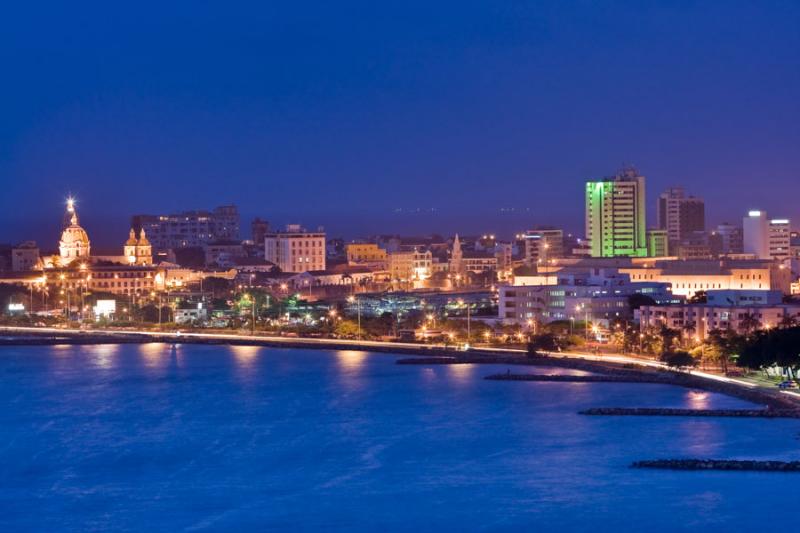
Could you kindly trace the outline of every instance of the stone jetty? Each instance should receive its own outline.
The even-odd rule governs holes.
[[[737,460],[693,459],[662,459],[660,460],[646,460],[633,462],[631,468],[645,468],[679,470],[708,470],[731,471],[752,471],[775,472],[800,472],[800,461],[771,461]]]
[[[502,381],[522,381],[545,382],[588,383],[601,383],[605,382],[614,383],[652,383],[673,385],[675,379],[667,375],[649,374],[630,372],[630,373],[618,375],[613,374],[593,375],[538,374],[516,374],[512,373],[487,375],[484,379]]]
[[[632,408],[603,407],[584,410],[578,413],[583,415],[604,416],[673,416],[696,417],[730,417],[753,418],[800,418],[800,410],[794,409],[695,409],[673,408]]]

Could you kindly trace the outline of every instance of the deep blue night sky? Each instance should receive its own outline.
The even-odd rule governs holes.
[[[96,240],[122,241],[130,214],[237,203],[247,219],[256,214],[279,223],[295,221],[351,235],[432,224],[430,230],[506,231],[549,222],[580,230],[583,223],[583,181],[613,172],[624,162],[634,163],[647,178],[651,209],[658,190],[677,183],[706,198],[710,223],[736,219],[753,206],[800,221],[800,3],[764,1],[576,2],[465,1],[405,2],[141,2],[21,3],[5,6],[0,22],[0,106],[0,177],[5,188],[0,200],[0,243],[39,238],[45,247],[55,245],[63,198],[70,191],[78,195],[82,222]],[[437,207],[439,215],[420,218],[390,213],[394,208]],[[498,211],[501,207],[530,208],[512,221]]]

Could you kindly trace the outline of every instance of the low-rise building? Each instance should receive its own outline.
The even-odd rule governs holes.
[[[232,267],[238,264],[238,260],[246,256],[245,250],[241,242],[228,240],[229,241],[215,241],[204,245],[205,261],[206,266]]]
[[[666,229],[647,229],[648,257],[664,257],[669,255],[669,244],[668,233]]]
[[[499,317],[506,323],[524,324],[531,320],[546,322],[561,320],[575,320],[605,323],[618,319],[624,320],[633,318],[628,299],[635,294],[647,295],[657,302],[665,303],[683,301],[671,294],[669,284],[656,282],[640,283],[632,283],[629,276],[620,273],[615,269],[594,269],[590,271],[582,270],[558,272],[551,277],[541,276],[545,283],[538,285],[500,285],[499,290]]]
[[[418,282],[426,280],[431,276],[433,259],[430,250],[415,249],[411,251],[402,251],[390,252],[388,255],[388,268],[390,279],[401,283]]]
[[[17,272],[31,271],[39,267],[40,255],[39,249],[34,241],[26,241],[11,249],[11,259],[12,271]]]
[[[196,322],[205,322],[208,318],[208,311],[202,303],[198,303],[191,307],[178,308],[174,310],[174,322],[177,324],[190,324]]]
[[[637,261],[626,267],[620,267],[620,272],[630,275],[631,282],[659,282],[671,284],[673,294],[690,297],[699,291],[722,290],[734,289],[739,290],[776,290],[789,294],[791,279],[791,271],[783,265],[771,260],[748,260],[722,259],[720,260],[675,260]]]
[[[382,268],[386,268],[387,260],[387,252],[374,243],[348,243],[345,248],[348,264],[353,266],[360,265],[365,265],[378,266]]]
[[[800,304],[781,304],[781,293],[776,291],[709,291],[707,303],[654,306],[641,306],[638,313],[641,330],[663,325],[681,331],[684,335],[693,337],[699,341],[705,340],[710,332],[716,330],[732,331],[741,334],[749,333],[756,329],[768,329],[778,327],[792,319],[800,321]]]
[[[288,225],[285,231],[265,234],[265,260],[275,264],[284,272],[303,272],[311,270],[326,270],[326,235],[323,231],[310,232],[298,225]]]
[[[491,271],[497,271],[498,265],[498,260],[495,254],[491,252],[486,252],[475,251],[471,252],[464,252],[462,256],[463,272],[480,273]]]

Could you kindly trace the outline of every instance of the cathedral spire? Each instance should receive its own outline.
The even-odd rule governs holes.
[[[63,222],[63,227],[65,228],[70,226],[74,226],[78,225],[78,221],[77,212],[75,206],[76,200],[70,195],[66,200],[66,211]]]

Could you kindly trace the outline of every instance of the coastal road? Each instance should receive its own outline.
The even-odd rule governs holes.
[[[151,337],[160,341],[173,338],[178,342],[182,339],[191,339],[223,342],[228,341],[240,343],[245,342],[267,342],[274,345],[281,345],[317,348],[323,347],[340,348],[345,347],[362,350],[377,349],[384,352],[392,349],[413,350],[422,353],[427,349],[447,349],[445,345],[424,345],[413,343],[339,339],[289,337],[240,334],[181,332],[166,332],[147,330],[115,329],[92,329],[0,326],[0,334],[11,336],[23,334],[40,335],[44,334],[78,336],[89,335],[116,337]],[[639,365],[664,370],[669,369],[664,363],[650,359],[617,354],[597,354],[570,351],[549,354],[551,357],[587,360]],[[767,388],[747,380],[734,378],[697,370],[691,370],[687,373],[706,379],[733,384],[748,388]],[[486,353],[508,355],[523,357],[527,352],[521,349],[473,346],[468,351],[475,353]],[[789,391],[781,391],[785,394],[800,398],[800,394]]]

